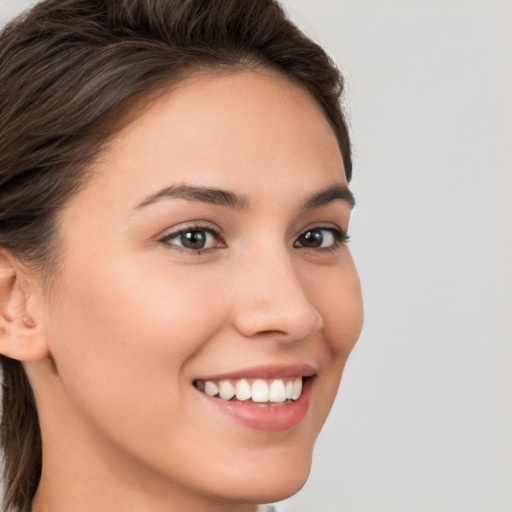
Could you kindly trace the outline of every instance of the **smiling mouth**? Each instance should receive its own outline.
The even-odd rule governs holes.
[[[260,407],[275,407],[288,405],[299,399],[302,393],[304,381],[311,377],[297,377],[293,378],[288,377],[284,378],[262,379],[244,379],[200,380],[195,380],[193,385],[201,392],[224,401],[241,402]]]

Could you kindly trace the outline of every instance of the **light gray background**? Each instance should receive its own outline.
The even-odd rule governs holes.
[[[318,442],[311,477],[303,491],[280,506],[282,512],[512,512],[512,285],[512,183],[512,1],[502,0],[284,0],[294,19],[329,51],[347,76],[346,102],[354,141],[355,163],[353,186],[358,202],[352,222],[352,249],[360,272],[365,300],[366,320],[363,334],[347,366],[337,403]],[[31,1],[0,0],[0,24]]]

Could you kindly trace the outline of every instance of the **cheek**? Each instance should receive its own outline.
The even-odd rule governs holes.
[[[319,369],[318,382],[321,391],[313,402],[312,406],[313,416],[322,420],[316,425],[319,431],[331,408],[337,393],[344,368],[348,358],[359,337],[362,328],[363,318],[363,311],[361,291],[358,275],[349,253],[343,266],[325,268],[323,273],[317,274],[315,279],[308,280],[309,295],[311,300],[321,315],[323,320],[322,336],[314,346],[314,350],[328,355],[319,359],[322,363]]]
[[[322,275],[318,275],[308,283],[311,300],[323,318],[323,328],[325,339],[333,359],[344,363],[358,339],[361,332],[363,321],[363,305],[359,278],[351,256],[347,253],[346,260],[342,266],[326,270]]]
[[[111,408],[113,403],[119,406],[119,416],[124,406],[128,413],[134,409],[126,406],[131,402],[154,403],[171,400],[179,408],[179,391],[183,386],[181,369],[188,359],[192,358],[216,331],[224,318],[221,301],[215,300],[215,287],[204,280],[202,285],[191,280],[187,272],[173,273],[171,268],[151,267],[143,272],[125,265],[98,266],[94,275],[82,276],[74,270],[60,288],[66,292],[61,297],[54,313],[52,351],[60,375],[65,383],[88,408],[99,407]]]
[[[356,343],[360,335],[363,322],[363,307],[359,281],[356,274],[353,278],[344,280],[341,288],[331,295],[331,301],[326,297],[327,301],[325,305],[326,312],[324,328],[329,347],[335,357],[346,360]]]

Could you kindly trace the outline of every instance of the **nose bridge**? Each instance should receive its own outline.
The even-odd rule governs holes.
[[[272,334],[282,340],[291,341],[303,339],[317,332],[322,326],[322,317],[310,300],[289,252],[284,246],[278,249],[261,251],[246,259],[240,269],[241,274],[237,287],[237,293],[235,319],[235,324],[240,333],[248,337],[260,334]]]

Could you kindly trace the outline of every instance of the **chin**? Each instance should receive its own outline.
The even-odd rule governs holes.
[[[300,491],[305,484],[309,475],[310,469],[309,467],[299,476],[294,475],[294,478],[284,478],[281,482],[277,483],[275,481],[270,484],[258,494],[256,502],[261,504],[278,502],[290,497]]]
[[[297,493],[305,484],[309,475],[311,467],[311,456],[306,458],[302,455],[301,460],[285,461],[277,461],[269,457],[265,462],[264,467],[244,470],[242,475],[232,475],[231,485],[226,486],[226,491],[236,501],[261,504],[281,501]]]

